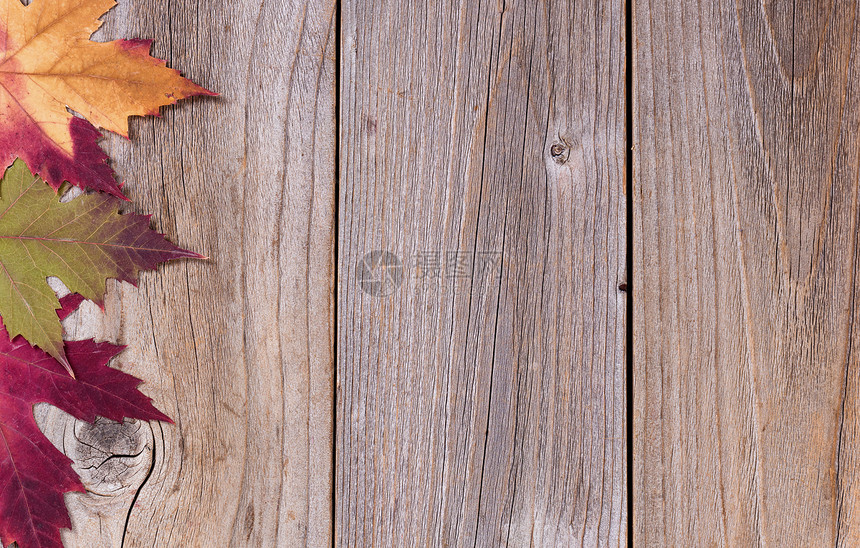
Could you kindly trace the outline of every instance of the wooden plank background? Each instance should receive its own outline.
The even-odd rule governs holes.
[[[637,0],[634,7],[634,260],[634,538],[640,546],[856,546],[860,540],[860,512],[855,514],[859,415],[857,292],[858,244],[858,123],[860,119],[860,41],[856,2],[797,2]]]
[[[143,276],[140,288],[112,285],[104,314],[90,305],[65,322],[70,337],[107,339],[130,346],[116,365],[146,380],[144,389],[177,423],[81,423],[46,405],[36,410],[43,429],[74,461],[91,493],[67,496],[75,530],[63,534],[67,546],[621,546],[627,544],[626,302],[625,124],[626,22],[622,0],[595,2],[501,0],[379,1],[121,0],[97,38],[155,38],[154,53],[222,97],[189,101],[164,111],[164,119],[134,120],[131,142],[110,136],[105,143],[137,211],[154,212],[154,224],[175,242],[211,257],[209,261],[172,264]]]
[[[585,5],[565,0],[541,2],[487,0],[391,2],[347,0],[343,4],[341,39],[340,162],[337,398],[336,531],[339,544],[350,546],[620,546],[626,544],[624,343],[626,294],[618,287],[625,282],[625,27],[622,1],[613,0]]]
[[[92,310],[68,322],[75,337],[94,335],[129,345],[119,360],[124,369],[147,381],[143,388],[177,424],[86,425],[45,409],[43,422],[57,444],[72,457],[92,493],[67,496],[75,530],[64,535],[66,546],[331,546],[334,340],[335,84],[336,13],[334,1],[231,1],[120,0],[97,38],[155,38],[153,53],[197,82],[221,94],[220,98],[187,101],[164,111],[164,119],[134,119],[130,143],[114,136],[105,143],[136,210],[154,213],[154,224],[175,242],[211,257],[209,261],[172,264],[143,276],[139,289],[114,286],[108,294],[104,317]]]

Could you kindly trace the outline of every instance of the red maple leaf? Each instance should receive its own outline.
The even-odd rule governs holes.
[[[38,428],[33,413],[33,404],[42,402],[51,404],[82,420],[92,422],[97,415],[118,421],[128,418],[147,420],[171,420],[153,406],[150,399],[136,389],[141,380],[106,365],[124,348],[108,343],[96,343],[91,340],[67,342],[66,354],[76,374],[76,379],[71,378],[60,363],[42,351],[34,348],[20,336],[11,341],[4,327],[0,326],[0,538],[4,546],[16,541],[20,548],[62,548],[59,529],[72,527],[63,499],[65,492],[84,491],[84,487],[71,467],[71,460],[54,447]],[[80,297],[72,295],[62,300],[61,317],[69,314],[80,302]]]

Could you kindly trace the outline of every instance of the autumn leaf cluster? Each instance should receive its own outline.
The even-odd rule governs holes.
[[[149,216],[120,213],[126,197],[98,143],[104,129],[127,137],[129,116],[157,115],[161,107],[195,95],[213,95],[149,54],[151,42],[142,40],[92,41],[90,35],[102,25],[101,17],[116,4],[114,0],[33,0],[26,6],[19,0],[0,0],[0,263],[0,442],[0,540],[5,546],[15,541],[21,548],[62,546],[59,529],[72,526],[63,502],[64,493],[84,490],[68,459],[43,436],[32,417],[34,403],[51,403],[82,420],[91,421],[98,415],[111,419],[167,420],[136,387],[140,381],[107,365],[122,348],[92,341],[64,342],[61,320],[86,299],[102,304],[108,277],[136,284],[139,272],[171,259],[200,258],[200,254],[182,250],[149,228]],[[49,276],[59,278],[73,294],[59,299],[46,281]],[[85,191],[71,200],[61,199],[69,184]]]

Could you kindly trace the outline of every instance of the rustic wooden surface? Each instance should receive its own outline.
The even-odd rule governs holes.
[[[634,540],[642,546],[856,546],[860,540],[860,511],[856,511],[860,420],[857,341],[858,195],[858,123],[860,119],[860,30],[855,2],[797,2],[637,0],[634,7],[635,59],[634,262]]]
[[[388,2],[348,0],[342,4],[341,47],[337,446],[336,451],[336,541],[342,546],[625,546],[627,524],[624,351],[626,294],[619,287],[625,281],[625,29],[622,2],[463,0]]]
[[[90,304],[64,322],[70,338],[98,337],[129,345],[117,365],[147,381],[143,388],[177,423],[81,423],[46,405],[35,410],[44,430],[73,460],[91,492],[67,496],[75,530],[63,534],[67,546],[598,546],[621,546],[627,543],[625,376],[626,293],[625,136],[625,20],[622,0],[584,5],[564,0],[537,3],[507,0],[300,2],[122,0],[98,36],[155,38],[154,53],[222,97],[190,101],[165,111],[164,119],[135,120],[131,142],[112,137],[105,144],[137,210],[155,213],[154,224],[174,241],[211,257],[209,261],[172,264],[144,276],[139,289],[114,284],[103,313]]]
[[[72,337],[95,336],[130,345],[118,360],[122,368],[147,381],[143,388],[176,423],[84,424],[43,406],[37,412],[47,433],[74,461],[91,493],[67,496],[75,530],[63,534],[66,546],[326,546],[332,543],[334,317],[335,1],[212,1],[198,3],[163,0],[123,0],[108,16],[98,39],[141,37],[156,39],[153,52],[199,83],[222,94],[220,98],[188,101],[164,111],[164,119],[134,120],[131,142],[111,137],[105,143],[136,210],[154,213],[154,225],[177,243],[211,257],[209,261],[172,264],[143,276],[139,289],[116,285],[108,292],[105,316],[90,308],[66,322]]]

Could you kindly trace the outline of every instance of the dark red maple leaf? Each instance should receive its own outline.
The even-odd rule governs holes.
[[[64,502],[64,492],[85,491],[82,483],[71,467],[71,461],[51,444],[38,428],[33,413],[33,404],[43,402],[52,404],[79,419],[92,422],[98,415],[117,421],[129,418],[148,420],[171,420],[153,406],[150,399],[136,389],[141,380],[106,365],[124,348],[108,343],[96,343],[91,340],[67,342],[66,354],[76,374],[76,379],[71,378],[60,363],[41,350],[34,348],[21,337],[10,340],[5,329],[0,326],[0,538],[4,546],[16,541],[20,548],[62,548],[59,529],[72,527]],[[65,316],[81,303],[78,296],[71,295],[61,300],[60,316]]]

